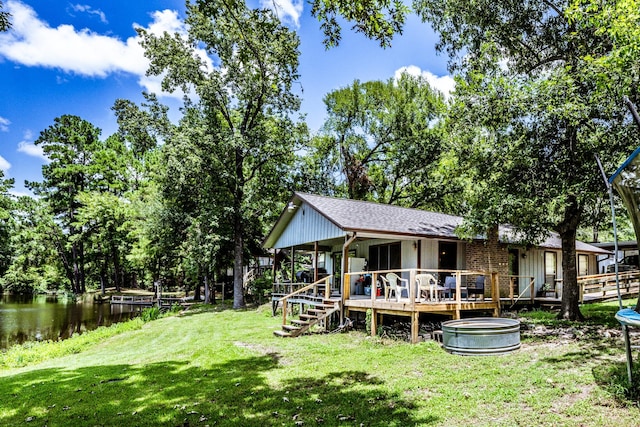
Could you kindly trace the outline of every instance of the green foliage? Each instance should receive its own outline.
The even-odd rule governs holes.
[[[453,186],[443,187],[439,167],[443,146],[442,124],[446,109],[443,95],[430,87],[426,79],[403,73],[399,78],[386,81],[354,82],[348,87],[336,90],[326,95],[324,100],[327,107],[328,117],[319,135],[312,139],[312,145],[306,165],[309,177],[305,181],[310,183],[317,192],[334,195],[344,195],[351,199],[374,200],[378,202],[446,210],[460,203],[450,203],[450,195],[458,193]]]
[[[265,274],[264,276],[255,278],[250,284],[249,292],[256,298],[256,303],[261,304],[265,303],[267,298],[268,298],[273,286],[272,274],[269,271],[269,274]]]
[[[397,33],[401,33],[407,15],[410,9],[405,3],[399,0],[376,0],[364,2],[354,2],[347,0],[313,0],[311,12],[320,21],[325,37],[324,43],[326,47],[333,47],[338,45],[341,39],[341,26],[338,18],[343,17],[352,24],[355,31],[363,33],[366,37],[377,40],[381,47],[390,47],[393,36]]]
[[[156,320],[161,317],[161,312],[159,308],[154,306],[154,307],[145,308],[142,312],[140,318],[141,318],[143,322],[148,322]]]
[[[166,254],[177,275],[190,275],[193,282],[201,283],[201,277],[213,277],[211,269],[218,271],[234,266],[234,308],[244,307],[242,273],[245,251],[257,249],[267,226],[272,222],[286,196],[282,191],[300,135],[306,131],[306,127],[290,119],[301,103],[291,87],[297,78],[299,40],[294,32],[282,25],[272,11],[264,9],[249,9],[244,2],[216,0],[188,2],[186,24],[189,37],[168,33],[158,36],[139,29],[146,55],[150,60],[149,75],[163,75],[163,89],[171,91],[181,89],[188,95],[184,110],[185,114],[178,129],[167,138],[162,155],[166,168],[161,174],[161,188],[165,201],[161,215],[167,219],[177,241],[182,243]],[[187,262],[183,264],[175,263],[182,255]],[[201,245],[207,235],[210,240]]]
[[[10,223],[11,229],[8,243],[11,255],[8,267],[0,280],[0,284],[6,291],[18,293],[31,293],[41,291],[59,290],[65,282],[65,275],[55,246],[62,238],[60,229],[56,224],[45,202],[41,199],[35,199],[28,197],[20,197],[15,204]]]
[[[110,326],[100,328],[80,334],[74,334],[68,339],[61,341],[47,341],[29,342],[11,347],[5,351],[0,352],[0,369],[12,368],[35,364],[43,361],[55,358],[79,353],[86,349],[101,343],[106,339],[127,331],[132,331],[140,329],[143,325],[143,321],[139,317],[126,322],[116,323]]]
[[[367,335],[371,335],[372,325],[372,311],[373,310],[369,309],[366,311],[365,318],[365,326]]]

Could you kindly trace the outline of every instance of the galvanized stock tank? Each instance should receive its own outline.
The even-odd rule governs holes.
[[[500,318],[470,318],[447,321],[442,323],[442,336],[444,349],[453,354],[464,355],[495,355],[504,354],[520,348],[520,324],[519,320]]]

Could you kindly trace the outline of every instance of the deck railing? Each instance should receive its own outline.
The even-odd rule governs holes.
[[[287,324],[288,301],[294,297],[303,295],[316,297],[319,295],[325,299],[329,299],[330,295],[330,285],[329,283],[330,277],[328,276],[310,284],[286,284],[274,283],[274,292],[277,287],[283,290],[289,287],[290,292],[277,300],[282,304],[283,321],[283,325]]]
[[[342,301],[351,298],[351,277],[356,276],[372,275],[370,297],[373,303],[378,297],[377,292],[378,277],[382,274],[395,273],[406,279],[408,275],[409,291],[409,300],[413,306],[419,302],[418,288],[416,277],[419,274],[431,274],[439,278],[436,291],[442,292],[444,284],[442,278],[448,276],[452,276],[456,278],[456,282],[455,295],[446,302],[459,304],[463,301],[462,297],[463,289],[473,288],[474,281],[467,283],[466,279],[470,277],[485,276],[484,293],[482,297],[486,296],[490,298],[494,301],[499,301],[498,274],[486,271],[431,269],[395,269],[391,270],[385,270],[354,272],[344,273],[344,285],[342,291]]]
[[[582,276],[578,278],[578,282],[580,290],[580,302],[584,302],[584,297],[588,295],[596,295],[603,298],[608,296],[617,296],[616,277],[615,273],[609,273],[607,274],[602,274],[586,276]],[[640,292],[640,271],[634,271],[622,272],[618,273],[621,291],[627,294],[634,294]]]
[[[529,291],[529,297],[531,302],[533,303],[535,298],[535,279],[533,276],[513,275],[506,276],[509,282],[508,291],[508,296],[513,306],[524,297]],[[526,285],[522,291],[520,291],[520,283],[524,281]]]

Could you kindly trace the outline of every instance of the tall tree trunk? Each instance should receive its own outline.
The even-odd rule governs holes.
[[[200,302],[201,296],[201,285],[198,277],[194,283],[194,302]]]
[[[244,155],[241,148],[236,148],[235,155],[235,182],[233,220],[234,250],[234,267],[233,271],[234,279],[234,286],[233,309],[240,309],[245,307],[244,294],[243,274],[244,254],[244,233],[242,207],[244,196]]]
[[[243,280],[243,246],[242,223],[241,225],[242,218],[238,216],[234,221],[236,223],[234,227],[234,267],[233,271],[234,275],[234,287],[233,308],[238,309],[245,308]]]
[[[121,271],[121,267],[119,261],[119,257],[118,250],[112,239],[110,246],[110,250],[113,264],[114,268],[114,279],[117,292],[120,292],[123,282],[123,276]]]
[[[577,229],[580,218],[580,209],[576,197],[572,195],[569,196],[565,210],[564,219],[558,230],[561,238],[562,249],[563,286],[562,290],[561,309],[558,318],[575,321],[584,319],[579,307],[579,287],[577,281],[576,244]]]
[[[72,287],[72,291],[76,294],[80,294],[80,275],[79,256],[78,243],[72,243],[72,260],[73,268]]]
[[[210,302],[210,291],[208,279],[208,275],[206,273],[204,276],[204,302],[205,304],[209,304]]]
[[[84,244],[80,242],[79,246],[79,250],[80,284],[80,294],[85,294],[86,292],[86,282],[85,265],[84,248]]]

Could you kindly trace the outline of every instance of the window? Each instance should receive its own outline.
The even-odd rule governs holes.
[[[588,255],[580,254],[578,256],[578,276],[585,276],[589,274],[589,262]]]
[[[439,259],[438,263],[439,269],[450,270],[457,270],[457,242],[452,242],[440,241],[438,245],[439,255]]]
[[[401,242],[389,244],[372,246],[369,249],[368,270],[392,270],[401,268]]]
[[[557,254],[554,252],[545,252],[545,276],[547,276],[551,275],[555,276],[557,272]]]

